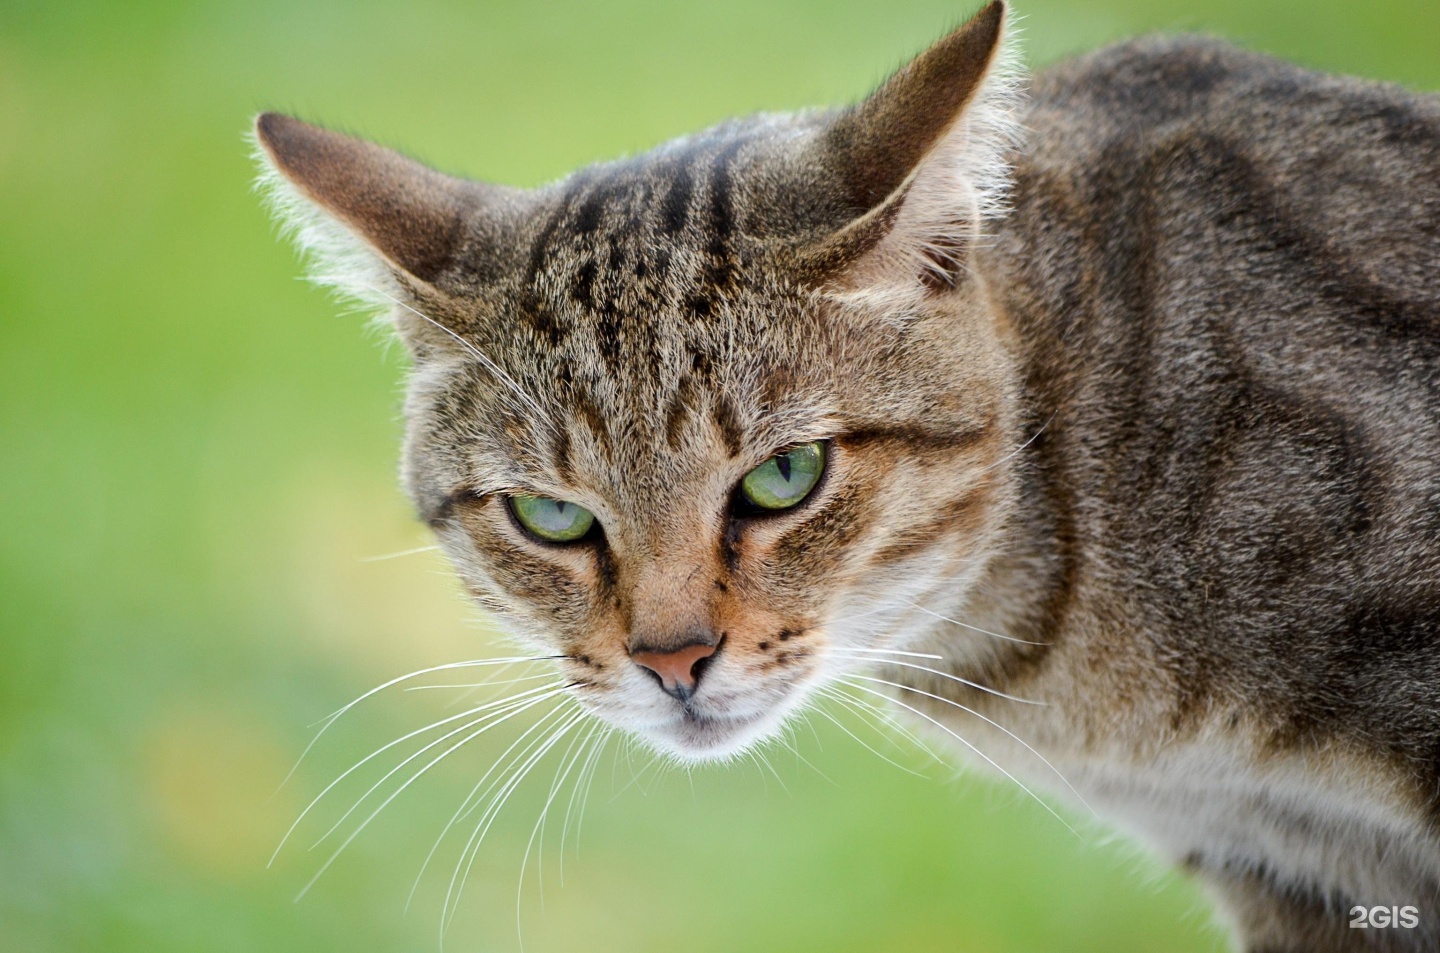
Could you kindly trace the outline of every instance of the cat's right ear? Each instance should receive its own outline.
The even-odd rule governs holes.
[[[501,274],[516,245],[513,224],[525,214],[530,199],[527,192],[446,176],[390,149],[276,113],[263,113],[255,121],[254,136],[261,168],[260,183],[275,211],[311,261],[312,279],[368,306],[394,313],[396,326],[413,351],[443,344],[449,333],[426,325],[415,309],[420,301],[467,288]]]

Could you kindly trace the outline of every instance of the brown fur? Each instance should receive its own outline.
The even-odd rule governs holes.
[[[1390,87],[1325,77],[1205,40],[1149,40],[1108,49],[1042,75],[1026,112],[1007,91],[998,1],[851,110],[735,121],[530,193],[457,182],[368,144],[277,116],[260,117],[257,134],[306,242],[324,257],[322,277],[386,307],[417,361],[407,406],[406,485],[472,592],[521,638],[561,659],[575,695],[589,710],[679,757],[724,757],[775,731],[818,684],[876,669],[851,650],[924,646],[947,659],[935,672],[892,663],[897,700],[959,735],[993,766],[1091,806],[1211,884],[1246,950],[1433,950],[1440,935],[1440,103]],[[740,478],[774,454],[814,439],[827,441],[830,462],[817,490],[795,509],[761,516],[735,506]],[[574,545],[543,545],[517,526],[503,500],[512,492],[556,496],[591,509],[603,531]],[[691,700],[662,694],[629,654],[691,644],[720,645]],[[1359,931],[1346,927],[1350,904],[1416,905],[1419,928]],[[1019,119],[1033,132],[1021,149],[1010,138]]]

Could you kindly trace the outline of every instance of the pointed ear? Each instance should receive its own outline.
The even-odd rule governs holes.
[[[417,356],[424,350],[445,346],[450,334],[421,318],[412,305],[418,296],[470,289],[504,274],[521,250],[517,232],[532,203],[532,193],[446,176],[389,149],[275,113],[259,115],[254,132],[261,167],[260,183],[276,213],[311,260],[311,278],[373,309],[391,313],[398,330]]]
[[[942,293],[957,286],[964,278],[968,255],[984,217],[997,211],[1009,176],[1004,154],[1014,144],[1019,99],[1005,44],[1007,12],[1004,0],[994,0],[966,23],[902,68],[864,101],[835,118],[816,144],[834,189],[856,213],[849,223],[807,247],[801,255],[843,293],[913,300]]]

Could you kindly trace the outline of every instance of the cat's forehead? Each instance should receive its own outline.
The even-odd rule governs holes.
[[[683,140],[634,159],[586,169],[562,183],[537,222],[525,266],[504,306],[504,320],[518,325],[522,335],[511,344],[539,387],[563,398],[562,411],[573,411],[577,401],[590,402],[596,413],[620,423],[654,422],[656,414],[676,415],[675,401],[694,406],[712,398],[749,403],[746,394],[760,390],[773,402],[797,379],[795,364],[822,342],[814,338],[811,295],[790,280],[763,234],[757,230],[757,191],[750,180],[771,156],[754,129],[742,129]]]
[[[469,361],[435,392],[443,396],[419,419],[431,452],[460,466],[445,482],[492,490],[526,489],[596,502],[591,490],[620,510],[630,510],[636,500],[659,499],[701,488],[734,469],[746,470],[784,445],[830,435],[829,421],[839,400],[826,375],[806,374],[804,368],[824,365],[784,346],[771,355],[759,353],[753,323],[737,320],[733,348],[719,335],[660,328],[635,318],[625,333],[594,334],[579,329],[521,353],[496,351],[505,380]]]
[[[581,170],[553,188],[550,202],[539,214],[522,281],[541,303],[581,321],[587,316],[604,321],[609,329],[619,317],[659,312],[703,324],[716,308],[715,298],[760,288],[773,264],[766,259],[768,218],[773,217],[764,181],[785,163],[787,147],[804,133],[794,121],[754,119],[671,142],[642,155]]]
[[[625,160],[589,167],[550,187],[525,226],[502,292],[482,294],[477,318],[467,321],[481,350],[497,361],[526,397],[520,402],[491,373],[465,377],[458,385],[477,392],[453,402],[473,409],[455,420],[467,440],[479,430],[476,451],[497,464],[494,485],[527,480],[558,490],[570,483],[608,482],[640,494],[651,492],[646,476],[705,479],[729,466],[755,465],[787,445],[827,435],[840,415],[864,417],[886,389],[864,386],[876,373],[905,364],[895,324],[836,314],[822,287],[796,263],[795,248],[845,218],[835,196],[795,186],[808,170],[805,146],[814,131],[814,116],[758,117],[726,124]]]

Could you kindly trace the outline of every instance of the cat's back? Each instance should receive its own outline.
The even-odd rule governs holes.
[[[1394,85],[1321,73],[1204,37],[1153,37],[1120,44],[1057,66],[1037,76],[1028,124],[1033,133],[1030,153],[1021,168],[1020,190],[1103,214],[1163,216],[1167,236],[1198,241],[1249,224],[1226,216],[1251,213],[1269,218],[1269,240],[1323,257],[1340,272],[1359,271],[1393,295],[1434,306],[1440,295],[1433,271],[1440,262],[1440,96],[1413,92]]]
[[[1281,747],[1336,735],[1363,739],[1436,779],[1440,723],[1440,98],[1362,80],[1324,75],[1203,38],[1129,42],[1061,65],[1037,77],[1027,124],[1032,139],[1017,165],[1012,212],[981,259],[1016,330],[1037,421],[1050,423],[1037,441],[1030,511],[1047,514],[1063,544],[1058,601],[1066,619],[1104,619],[1142,631],[1179,688],[1173,724],[1181,733],[1237,699],[1253,700],[1268,728],[1262,743]]]

